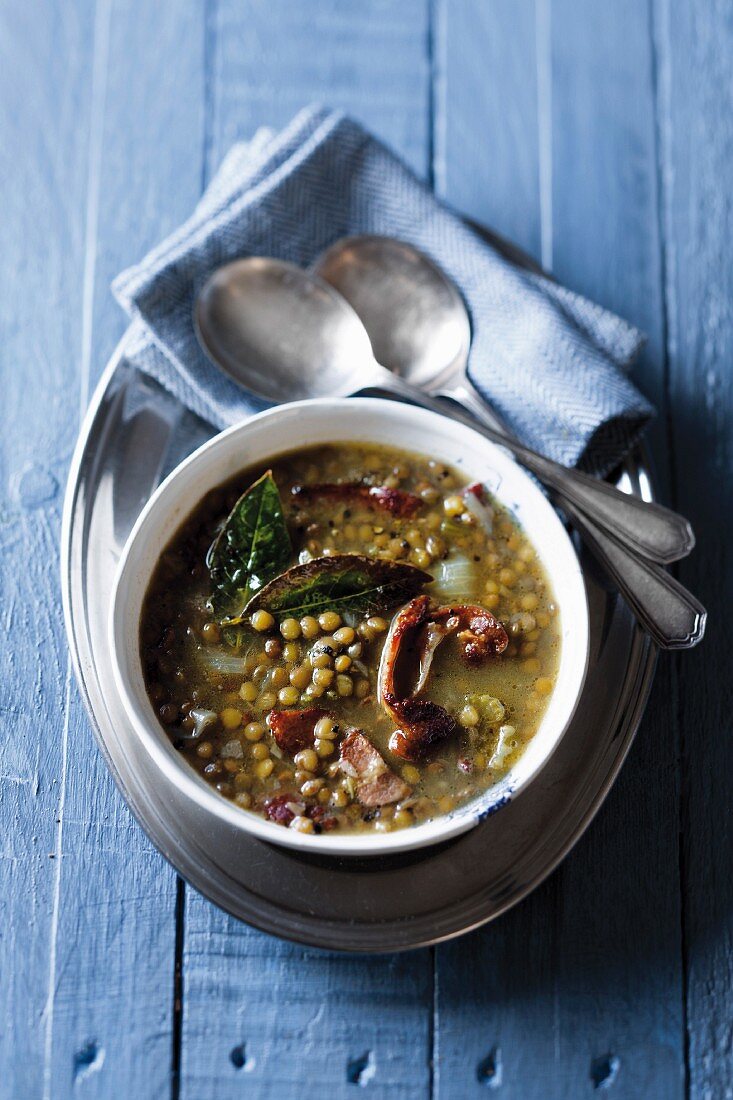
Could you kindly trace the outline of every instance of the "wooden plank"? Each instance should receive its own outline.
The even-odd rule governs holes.
[[[187,891],[183,959],[184,986],[180,1094],[192,1100],[247,1095],[259,1097],[319,1094],[336,1098],[353,1096],[355,1085],[367,1086],[372,1096],[428,1096],[430,1076],[429,1041],[432,1013],[432,969],[430,952],[376,959],[347,958],[276,942],[227,918],[193,891]],[[210,98],[211,166],[217,164],[233,139],[249,136],[261,124],[283,124],[303,105],[317,98],[353,111],[402,152],[423,175],[428,169],[429,66],[427,4],[412,1],[397,5],[375,0],[348,9],[328,0],[303,5],[294,0],[255,0],[246,5],[224,0],[211,33],[213,68]]]
[[[92,1096],[164,1095],[169,1087],[173,1037],[173,997],[176,931],[176,877],[131,818],[94,744],[77,694],[72,691],[67,720],[67,763],[61,784],[60,861],[55,901],[46,1062],[49,1096]],[[73,319],[81,334],[80,354],[69,362],[75,372],[81,359],[81,403],[82,408],[126,322],[109,291],[110,279],[186,216],[200,193],[203,149],[203,8],[195,3],[154,10],[142,0],[114,4],[99,0],[96,14],[89,154],[81,160],[86,177],[86,207],[76,220],[84,251],[83,300]],[[82,61],[74,52],[66,60],[72,70]],[[75,404],[67,415],[70,426],[78,423]]]
[[[430,967],[422,965],[428,953],[362,958],[309,950],[256,933],[230,918],[189,890],[187,894],[184,963],[184,1018],[181,1096],[222,1100],[246,1095],[261,1098],[320,1094],[334,1099],[352,1097],[355,1085],[369,1086],[369,1094],[379,1097],[428,1096],[430,1072],[428,1058],[432,985]]]
[[[424,175],[428,166],[430,62],[428,0],[369,0],[365,3],[345,5],[335,0],[312,0],[307,5],[295,0],[248,0],[247,5],[226,0],[216,5],[216,22],[213,28],[216,73],[211,91],[213,168],[234,140],[250,136],[261,125],[281,127],[308,103],[320,102],[349,111],[397,149],[416,170]]]
[[[646,333],[647,344],[632,374],[659,410],[650,434],[664,493],[668,491],[666,416],[664,377],[664,313],[659,219],[654,90],[655,75],[649,4],[625,0],[612,6],[594,2],[584,6],[583,19],[575,19],[573,0],[562,0],[552,7],[550,38],[552,85],[552,222],[549,248],[553,259],[552,272],[559,280],[631,321]]]
[[[97,253],[95,258],[93,294],[90,303],[90,387],[94,385],[127,325],[127,318],[111,295],[110,283],[121,270],[140,259],[187,218],[201,195],[206,137],[205,114],[205,71],[206,0],[190,0],[170,6],[151,5],[143,0],[97,0],[112,5],[110,18],[109,65],[104,90],[104,112],[99,131],[96,222]]]
[[[60,810],[69,726],[64,716],[72,684],[57,589],[61,487],[77,424],[80,296],[84,258],[83,240],[78,231],[85,204],[93,14],[88,2],[47,11],[33,5],[5,4],[0,9],[0,169],[3,182],[3,247],[0,255],[3,413],[6,427],[0,438],[2,586],[4,644],[0,656],[0,681],[3,685],[3,733],[0,744],[0,1088],[6,1096],[43,1096],[45,1089],[44,1061],[59,868],[56,821]]]
[[[435,37],[435,180],[438,193],[463,213],[491,227],[541,260],[541,187],[536,50],[536,17],[534,1],[486,5],[477,0],[455,4],[439,3]],[[552,1066],[555,1056],[553,967],[555,942],[554,928],[558,875],[513,912],[480,932],[437,949],[434,1054],[435,1096],[441,1100],[485,1095],[487,1090],[528,1100],[545,1095],[539,1068]]]
[[[486,226],[499,229],[505,237],[541,261],[541,174],[539,76],[536,61],[536,16],[534,0],[496,0],[489,5],[481,0],[461,0],[456,4],[443,0],[437,5],[434,29],[434,107],[435,111],[434,178],[437,191],[465,215]]]
[[[659,75],[659,118],[666,254],[669,368],[670,424],[674,443],[676,503],[690,517],[698,533],[698,548],[679,573],[710,609],[711,619],[707,637],[701,649],[678,659],[678,719],[681,732],[682,801],[680,825],[683,886],[683,942],[686,971],[689,1095],[695,1099],[730,1096],[733,1077],[733,886],[730,873],[733,857],[729,780],[733,769],[733,740],[729,656],[733,639],[727,607],[733,592],[733,565],[730,552],[731,470],[733,463],[733,268],[730,250],[733,220],[730,201],[733,89],[731,74],[733,35],[729,5],[720,1],[700,6],[689,0],[673,3],[655,4],[655,30]]]
[[[665,661],[645,723],[615,790],[584,840],[553,878],[527,902],[482,933],[437,951],[436,1094],[442,1098],[481,1096],[485,1086],[501,1087],[501,1096],[527,1099],[582,1095],[613,1085],[613,1095],[627,1097],[682,1096],[684,1086],[676,833],[677,794],[670,671]],[[525,50],[536,49],[540,105],[536,155],[540,179],[536,201],[542,215],[542,254],[562,280],[641,324],[651,338],[638,376],[665,413],[662,380],[663,319],[656,185],[653,67],[648,10],[630,0],[612,5],[538,1],[535,24],[524,18]],[[474,135],[452,143],[451,158],[454,179],[474,178],[473,193],[492,192],[493,177],[475,151],[481,144],[504,149],[516,133],[531,134],[535,113],[532,103],[506,93],[504,68],[486,71],[483,98],[475,98]],[[486,47],[475,31],[476,21],[466,17],[467,32],[459,39],[449,25],[446,37],[444,118],[437,131],[452,131],[453,88],[474,65],[479,71]],[[529,192],[502,187],[494,228],[503,233],[521,220]],[[503,37],[504,50],[517,50],[514,25],[492,6],[482,33]],[[510,103],[525,116],[506,120],[496,108],[482,109],[485,102]],[[464,88],[455,91],[461,127],[471,118]],[[491,55],[504,52],[495,41]]]

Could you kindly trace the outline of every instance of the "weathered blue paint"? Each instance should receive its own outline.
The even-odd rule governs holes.
[[[439,948],[437,970],[439,1017],[438,1095],[443,1099],[482,1095],[489,1083],[478,1070],[492,1050],[501,1069],[501,1096],[518,1100],[584,1095],[592,1086],[594,1064],[609,1052],[620,1061],[614,1087],[624,1096],[680,1096],[683,1084],[682,986],[679,945],[675,776],[670,765],[669,713],[659,692],[619,786],[583,843],[535,896],[467,942]],[[473,183],[469,213],[508,235],[523,214],[533,233],[523,243],[562,279],[631,317],[651,335],[645,378],[656,400],[662,399],[660,346],[662,321],[651,44],[647,29],[650,12],[635,2],[578,4],[561,1],[526,5],[498,5],[494,33],[511,42],[512,57],[522,58],[507,71],[506,62],[467,83],[462,74],[481,72],[482,43],[465,35],[454,41],[455,23],[446,21],[444,133],[452,133],[450,111],[460,119],[465,176],[484,179],[486,195]],[[511,137],[522,153],[485,164],[488,150],[501,149]],[[517,90],[518,73],[527,71],[541,101]],[[516,192],[505,182],[506,160],[521,172]],[[493,169],[499,174],[503,206],[494,210]],[[647,884],[652,879],[661,903],[650,908]],[[486,7],[477,0],[474,27],[487,18]],[[652,946],[664,946],[654,965],[645,965]],[[628,1003],[639,1005],[638,1012],[626,1014]]]
[[[725,613],[733,576],[726,541],[733,453],[731,205],[733,25],[725,2],[685,0],[402,0],[368,0],[355,6],[323,0],[182,0],[168,6],[137,0],[11,2],[0,8],[0,174],[4,182],[0,366],[6,430],[0,437],[4,720],[0,750],[0,1097],[213,1096],[371,1096],[543,1098],[593,1095],[650,1100],[726,1096],[732,1079],[733,955],[729,783],[731,756],[730,630]],[[132,822],[93,744],[70,674],[55,583],[60,494],[82,407],[124,324],[108,293],[109,278],[182,220],[229,143],[264,123],[277,125],[314,98],[345,106],[386,138],[455,206],[515,240],[565,281],[630,317],[650,334],[637,376],[661,410],[652,437],[667,494],[695,521],[701,549],[680,571],[713,611],[709,642],[698,653],[664,661],[645,724],[608,804],[578,849],[540,890],[495,925],[437,950],[380,959],[346,958],[283,944],[237,924],[182,886]]]
[[[264,1097],[321,1093],[333,1099],[351,1096],[358,1085],[378,1096],[423,1096],[429,1094],[432,1020],[432,956],[426,951],[399,958],[352,960],[274,942],[218,913],[194,891],[188,891],[183,943],[184,984],[180,1093],[182,1100],[241,1096],[243,1090]],[[325,80],[330,103],[347,108],[389,139],[423,176],[428,173],[430,105],[429,8],[423,0],[396,5],[370,0],[346,18],[337,4],[304,5],[297,0],[263,0],[250,6],[246,21],[236,0],[220,0],[216,8],[209,79],[212,105],[207,173],[217,164],[231,141],[251,133],[262,122],[284,123],[302,103],[323,97]]]
[[[683,581],[695,587],[711,611],[711,627],[704,650],[691,654],[691,661],[675,661],[675,731],[680,743],[680,866],[682,878],[682,953],[685,966],[689,1093],[694,1100],[729,1095],[733,1086],[733,877],[730,776],[733,756],[733,693],[730,673],[731,619],[728,611],[733,593],[733,569],[729,539],[733,509],[731,474],[733,463],[733,292],[731,184],[733,180],[733,85],[730,74],[733,51],[733,24],[729,7],[720,1],[700,7],[691,0],[656,2],[653,29],[659,69],[658,106],[663,233],[665,248],[665,300],[668,328],[669,439],[673,456],[674,501],[689,514],[700,536],[697,554],[679,570]]]
[[[60,839],[62,866],[56,900],[46,1070],[52,1097],[75,1093],[91,1098],[109,1096],[112,1083],[123,1082],[121,1095],[162,1095],[169,1088],[174,1011],[176,877],[134,822],[117,791],[91,736],[76,693],[72,694]],[[82,337],[81,359],[70,362],[77,408],[84,405],[126,323],[107,289],[112,276],[186,216],[200,193],[204,125],[203,10],[193,5],[161,8],[154,18],[145,0],[98,4],[92,13],[94,40],[90,46],[88,151],[83,168],[87,188],[78,227],[84,243],[83,301],[74,322]],[[175,65],[159,65],[161,56],[176,57]]]
[[[69,740],[83,727],[71,702],[73,691],[56,582],[61,498],[66,464],[78,426],[84,239],[80,231],[85,207],[94,11],[83,3],[72,10],[43,12],[33,5],[5,5],[0,12],[1,71],[0,150],[4,216],[0,304],[3,428],[0,438],[0,530],[3,643],[0,652],[0,680],[3,686],[0,768],[0,1090],[6,1097],[42,1097],[47,1081],[47,1054],[53,995],[51,974],[73,945],[57,944],[58,897],[63,874],[58,819],[63,816]]]

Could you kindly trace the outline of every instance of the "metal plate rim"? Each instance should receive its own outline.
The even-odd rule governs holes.
[[[311,947],[371,954],[415,949],[444,942],[471,931],[507,912],[541,884],[555,869],[585,833],[615,781],[632,744],[647,703],[655,671],[657,650],[637,627],[634,638],[636,681],[633,693],[633,706],[625,713],[612,741],[617,749],[572,831],[543,863],[537,873],[487,913],[466,914],[466,920],[426,935],[398,935],[400,921],[365,923],[319,920],[316,931],[290,925],[284,907],[254,895],[255,905],[235,906],[226,890],[217,887],[216,878],[203,876],[190,855],[170,838],[170,831],[158,814],[152,821],[150,813],[143,812],[136,796],[115,763],[105,737],[104,720],[112,721],[101,699],[96,706],[90,688],[96,681],[96,665],[93,652],[84,653],[84,610],[82,597],[85,563],[74,561],[74,545],[79,523],[78,501],[84,487],[84,469],[93,457],[89,447],[105,401],[112,392],[120,369],[134,370],[124,359],[133,332],[128,331],[115,349],[101,377],[84,418],[70,466],[63,508],[61,536],[61,582],[63,611],[74,671],[96,740],[116,784],[136,820],[156,848],[183,878],[226,912],[260,930]],[[443,912],[435,911],[436,925]],[[402,921],[402,928],[408,930],[408,922]],[[87,516],[82,504],[81,517]],[[473,908],[482,909],[478,901]]]

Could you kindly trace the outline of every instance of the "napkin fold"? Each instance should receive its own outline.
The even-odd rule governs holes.
[[[643,334],[620,318],[545,277],[516,266],[437,199],[391,150],[342,112],[313,106],[303,111],[281,132],[259,131],[251,141],[233,146],[189,220],[133,267],[120,274],[112,286],[118,300],[137,323],[127,358],[139,369],[153,377],[192,410],[218,427],[225,427],[266,406],[219,371],[200,350],[193,324],[193,308],[199,290],[216,267],[249,254],[278,257],[305,267],[338,238],[367,232],[405,239],[427,253],[456,282],[470,310],[473,335],[468,371],[475,385],[522,441],[561,462],[604,473],[613,468],[636,442],[654,411],[626,374],[643,341]]]

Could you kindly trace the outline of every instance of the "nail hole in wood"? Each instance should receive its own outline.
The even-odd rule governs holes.
[[[254,1060],[247,1057],[246,1048],[245,1043],[241,1043],[232,1049],[229,1056],[231,1062],[235,1069],[249,1071],[254,1067]]]
[[[620,1063],[618,1058],[609,1053],[592,1061],[590,1075],[594,1089],[608,1089],[614,1082],[618,1073]]]
[[[360,1057],[351,1059],[347,1062],[347,1083],[357,1085],[362,1087],[366,1086],[376,1073],[376,1063],[372,1052],[368,1051]]]
[[[502,1073],[501,1052],[498,1047],[494,1047],[478,1064],[476,1068],[476,1074],[478,1082],[482,1085],[489,1088],[497,1088],[501,1085],[502,1079]]]
[[[104,1051],[99,1047],[95,1041],[89,1041],[78,1051],[74,1054],[73,1063],[73,1077],[76,1082],[90,1073],[100,1068],[104,1060]]]

